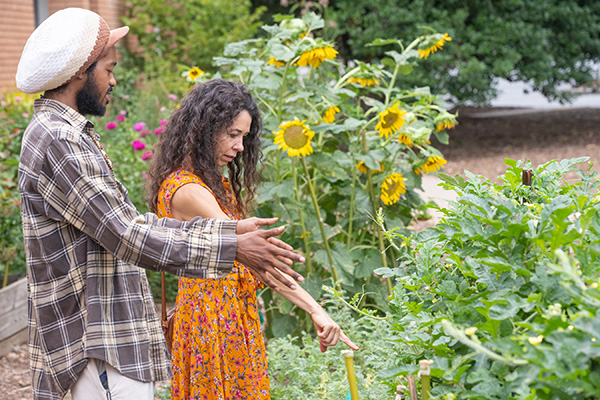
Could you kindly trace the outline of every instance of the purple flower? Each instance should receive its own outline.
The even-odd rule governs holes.
[[[163,132],[165,128],[161,126],[162,127],[159,127],[154,130],[154,134],[157,136],[158,136]]]
[[[141,157],[143,161],[147,161],[151,159],[153,156],[153,152],[151,151],[147,151],[143,153]]]
[[[135,151],[140,151],[146,149],[146,145],[138,139],[137,139],[132,142],[132,146]]]
[[[161,120],[160,122],[160,126],[162,126],[166,125],[167,121],[165,120]]]
[[[168,96],[167,97],[172,100],[177,100],[177,96],[174,94],[168,94]]]
[[[125,120],[126,116],[124,114],[120,114],[116,116],[116,120],[119,122],[123,122]]]
[[[143,130],[146,125],[146,123],[144,122],[140,122],[135,124],[134,125],[133,129],[138,132]]]
[[[112,122],[107,123],[105,127],[106,130],[112,130],[117,128],[117,123],[114,121],[110,121]]]

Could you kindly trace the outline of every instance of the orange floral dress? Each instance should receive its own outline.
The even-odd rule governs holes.
[[[177,297],[172,356],[173,377],[171,383],[171,399],[203,399],[211,400],[270,399],[268,371],[265,346],[262,337],[257,305],[256,290],[263,287],[244,265],[235,262],[232,272],[221,280],[180,278]],[[199,177],[187,171],[179,170],[169,175],[160,188],[158,199],[158,217],[171,217],[170,202],[173,195],[182,186],[189,183],[199,184],[211,191]],[[228,201],[235,205],[235,199],[232,194],[227,179],[223,178],[228,194]],[[222,210],[231,219],[239,219],[239,215],[232,215],[219,203]]]

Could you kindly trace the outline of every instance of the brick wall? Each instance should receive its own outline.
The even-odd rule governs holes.
[[[33,1],[0,0],[0,33],[1,37],[0,44],[0,72],[0,90],[5,91],[16,91],[15,82],[15,76],[20,55],[28,38],[35,26]]]
[[[0,92],[17,90],[15,86],[15,75],[22,50],[28,38],[35,28],[34,6],[33,1],[0,0],[0,34],[1,38],[0,43],[0,82]],[[78,7],[92,10],[102,16],[113,29],[123,25],[119,17],[126,12],[124,0],[47,0],[49,16],[60,9],[71,7]],[[126,45],[132,40],[128,38]]]

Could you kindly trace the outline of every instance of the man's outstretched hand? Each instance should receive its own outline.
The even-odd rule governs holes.
[[[298,282],[303,282],[303,277],[289,267],[295,261],[304,262],[304,257],[293,252],[293,247],[274,237],[280,235],[286,227],[280,227],[267,230],[260,229],[263,226],[270,226],[276,222],[278,218],[260,218],[252,217],[237,222],[237,247],[236,260],[248,267],[264,283],[276,291],[278,285],[284,284],[294,290],[296,286],[287,280],[279,271],[286,273]]]

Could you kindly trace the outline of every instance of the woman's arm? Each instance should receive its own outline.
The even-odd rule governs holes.
[[[283,285],[278,285],[277,292],[311,315],[316,328],[320,343],[321,351],[326,351],[327,347],[335,345],[339,339],[355,350],[359,350],[357,346],[347,338],[340,328],[313,298],[304,289],[297,285],[295,289],[291,289]],[[206,218],[227,218],[219,206],[216,200],[210,191],[201,185],[191,183],[183,186],[176,191],[171,200],[171,213],[174,218],[182,220],[189,220],[199,216]],[[295,281],[288,275],[279,270],[290,283]]]
[[[322,352],[326,351],[327,347],[336,345],[337,341],[340,340],[354,350],[360,350],[343,332],[339,326],[323,309],[314,299],[312,296],[301,287],[292,290],[284,286],[276,292],[310,314],[313,320],[319,339],[320,348]],[[291,277],[282,272],[282,273],[289,281],[293,281]]]

